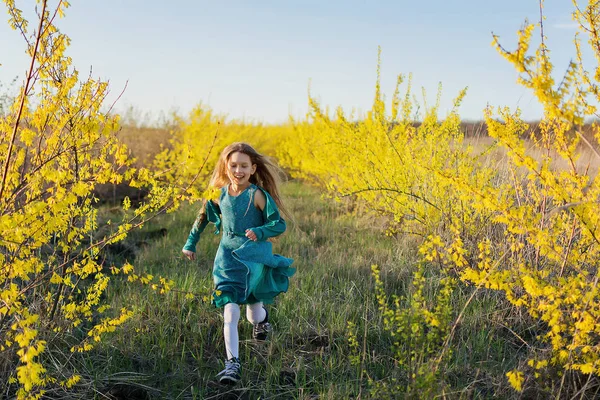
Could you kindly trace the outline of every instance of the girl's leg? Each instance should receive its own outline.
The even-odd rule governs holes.
[[[266,317],[266,311],[262,302],[252,304],[248,304],[246,310],[246,314],[248,321],[254,325],[264,322]]]
[[[235,358],[239,358],[239,347],[238,324],[240,317],[240,308],[238,304],[232,303],[227,303],[224,308],[224,337],[226,349],[227,359]]]

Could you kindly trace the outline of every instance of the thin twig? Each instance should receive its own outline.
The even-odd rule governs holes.
[[[47,4],[47,0],[44,0],[42,6],[42,15],[39,22],[35,46],[31,57],[31,61],[29,71],[21,97],[17,117],[15,121],[9,144],[9,146],[3,171],[2,181],[0,185],[0,202],[4,192],[13,150],[14,144],[20,123],[26,99],[31,89],[29,86],[32,78],[32,74],[35,64],[36,56],[41,38],[45,12]]]
[[[386,188],[381,187],[379,188],[368,188],[360,189],[347,193],[339,195],[342,197],[346,197],[353,196],[360,193],[373,191],[378,192],[391,192],[415,198],[415,199],[420,200],[431,206],[437,210],[440,211],[439,207],[427,200],[413,193],[409,193],[398,189]]]

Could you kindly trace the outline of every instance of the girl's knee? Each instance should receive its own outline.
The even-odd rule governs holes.
[[[248,304],[246,311],[246,316],[249,322],[253,324],[258,324],[264,321],[266,317],[266,311],[262,302],[258,302],[260,303]]]

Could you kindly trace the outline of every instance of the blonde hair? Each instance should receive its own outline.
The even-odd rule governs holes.
[[[259,153],[250,145],[244,142],[235,142],[224,148],[214,169],[209,185],[220,189],[230,183],[227,173],[227,164],[232,154],[238,152],[248,155],[251,159],[251,163],[256,165],[256,171],[250,178],[250,182],[262,188],[271,195],[280,211],[287,217],[291,219],[291,215],[283,204],[279,189],[283,172],[276,164],[267,157]]]

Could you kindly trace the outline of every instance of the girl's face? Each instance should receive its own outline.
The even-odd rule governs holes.
[[[252,164],[250,156],[244,153],[239,152],[235,152],[231,154],[227,163],[227,173],[230,181],[237,186],[246,187],[249,183],[250,178],[256,171],[256,164]]]

